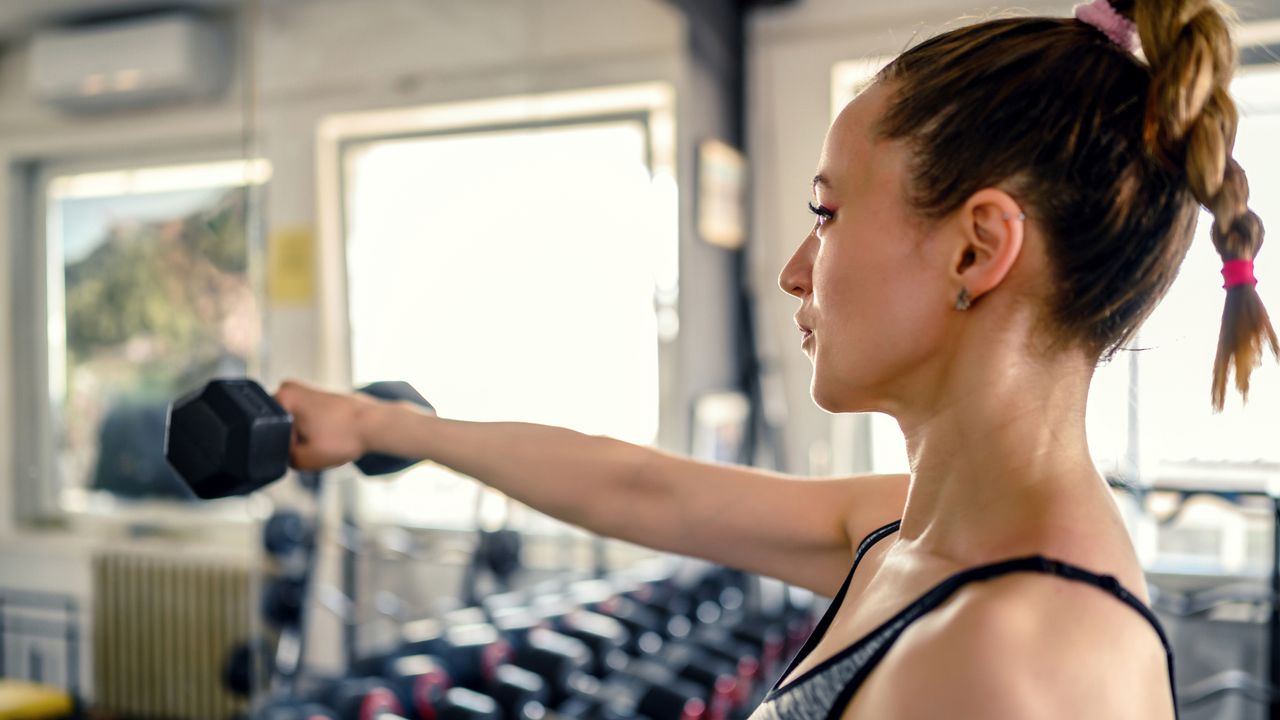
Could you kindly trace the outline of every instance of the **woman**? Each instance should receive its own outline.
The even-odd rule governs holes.
[[[1277,339],[1254,289],[1250,263],[1262,245],[1262,223],[1248,208],[1246,175],[1231,157],[1237,114],[1226,89],[1236,61],[1224,6],[1204,0],[1098,0],[1076,9],[1076,17],[998,19],[946,32],[898,56],[840,115],[829,131],[813,184],[815,225],[779,276],[782,289],[798,298],[802,347],[813,361],[812,396],[829,412],[883,411],[896,417],[907,437],[911,474],[807,480],[752,469],[709,465],[622,442],[534,424],[454,422],[354,395],[334,395],[286,382],[278,398],[296,417],[295,466],[322,469],[374,451],[431,459],[470,475],[546,513],[606,535],[743,568],[836,596],[820,627],[753,718],[1175,718],[1171,655],[1159,625],[1148,611],[1143,573],[1111,494],[1090,458],[1085,435],[1085,403],[1092,372],[1133,334],[1173,281],[1192,237],[1199,204],[1214,212],[1213,240],[1223,258],[1228,298],[1211,396],[1220,409],[1230,368],[1242,394],[1267,342],[1277,352]]]

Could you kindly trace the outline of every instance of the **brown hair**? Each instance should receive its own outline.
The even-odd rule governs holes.
[[[1231,156],[1239,117],[1228,91],[1238,52],[1229,31],[1230,8],[1214,0],[1112,0],[1114,9],[1137,23],[1146,63],[1088,24],[1072,18],[1025,17],[993,19],[928,38],[895,59],[876,76],[895,89],[874,131],[878,139],[904,140],[911,156],[907,200],[925,219],[938,220],[956,210],[977,190],[998,185],[1014,196],[1044,232],[1053,273],[1044,315],[1052,347],[1078,346],[1107,360],[1133,335],[1174,281],[1193,236],[1199,204],[1215,215],[1211,238],[1223,259],[1254,259],[1263,243],[1263,223],[1249,208],[1246,174]],[[1261,363],[1264,340],[1280,358],[1280,343],[1253,285],[1240,285],[1228,290],[1211,390],[1214,409],[1222,409],[1229,370],[1234,367],[1237,387],[1247,400],[1250,372]]]

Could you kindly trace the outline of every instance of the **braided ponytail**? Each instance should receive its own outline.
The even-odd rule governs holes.
[[[1114,0],[1113,7],[1136,23],[1152,76],[1143,125],[1143,142],[1148,153],[1167,168],[1183,170],[1194,198],[1214,215],[1210,236],[1223,261],[1252,261],[1262,247],[1264,231],[1260,218],[1248,207],[1249,187],[1245,173],[1232,156],[1238,122],[1237,109],[1228,91],[1238,58],[1227,20],[1237,20],[1233,10],[1217,0]],[[1228,375],[1234,368],[1236,388],[1247,401],[1251,371],[1261,364],[1265,342],[1280,359],[1280,343],[1253,282],[1237,281],[1227,291],[1213,376],[1212,401],[1215,411],[1223,409]]]

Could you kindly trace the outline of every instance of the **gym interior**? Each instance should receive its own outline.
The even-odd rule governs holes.
[[[0,4],[0,195],[4,213],[0,318],[0,718],[242,719],[329,718],[747,718],[810,633],[830,598],[774,579],[601,536],[538,512],[441,464],[376,455],[316,473],[287,468],[290,421],[270,397],[286,378],[410,402],[458,420],[548,424],[714,462],[813,478],[910,472],[901,430],[887,414],[824,412],[810,397],[811,362],[796,345],[796,299],[778,288],[778,274],[814,222],[804,206],[827,126],[881,66],[922,37],[1005,9],[968,0],[300,0],[7,0]],[[1174,655],[1181,718],[1280,719],[1280,368],[1271,360],[1254,373],[1250,398],[1213,413],[1206,392],[1222,304],[1216,254],[1197,238],[1175,283],[1129,347],[1095,372],[1086,417],[1091,452],[1122,513]],[[1249,173],[1252,208],[1280,228],[1280,1],[1238,3],[1240,63],[1231,88],[1241,113],[1234,155]],[[1280,309],[1280,250],[1257,257],[1260,297]],[[1023,0],[1012,13],[1070,16],[1071,2]],[[590,492],[591,476],[569,473],[562,480]]]

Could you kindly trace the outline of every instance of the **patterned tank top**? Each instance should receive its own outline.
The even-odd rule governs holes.
[[[819,623],[795,658],[748,720],[839,720],[859,687],[904,631],[915,621],[940,605],[967,583],[986,580],[1012,572],[1036,572],[1050,574],[1100,587],[1137,611],[1154,627],[1165,650],[1176,720],[1178,716],[1172,652],[1165,632],[1154,614],[1112,576],[1095,574],[1075,566],[1038,555],[1012,559],[970,568],[948,577],[874,630],[783,686],[778,686],[819,642],[831,623],[848,589],[859,562],[870,547],[899,529],[900,520],[873,531],[859,546],[850,572]]]

